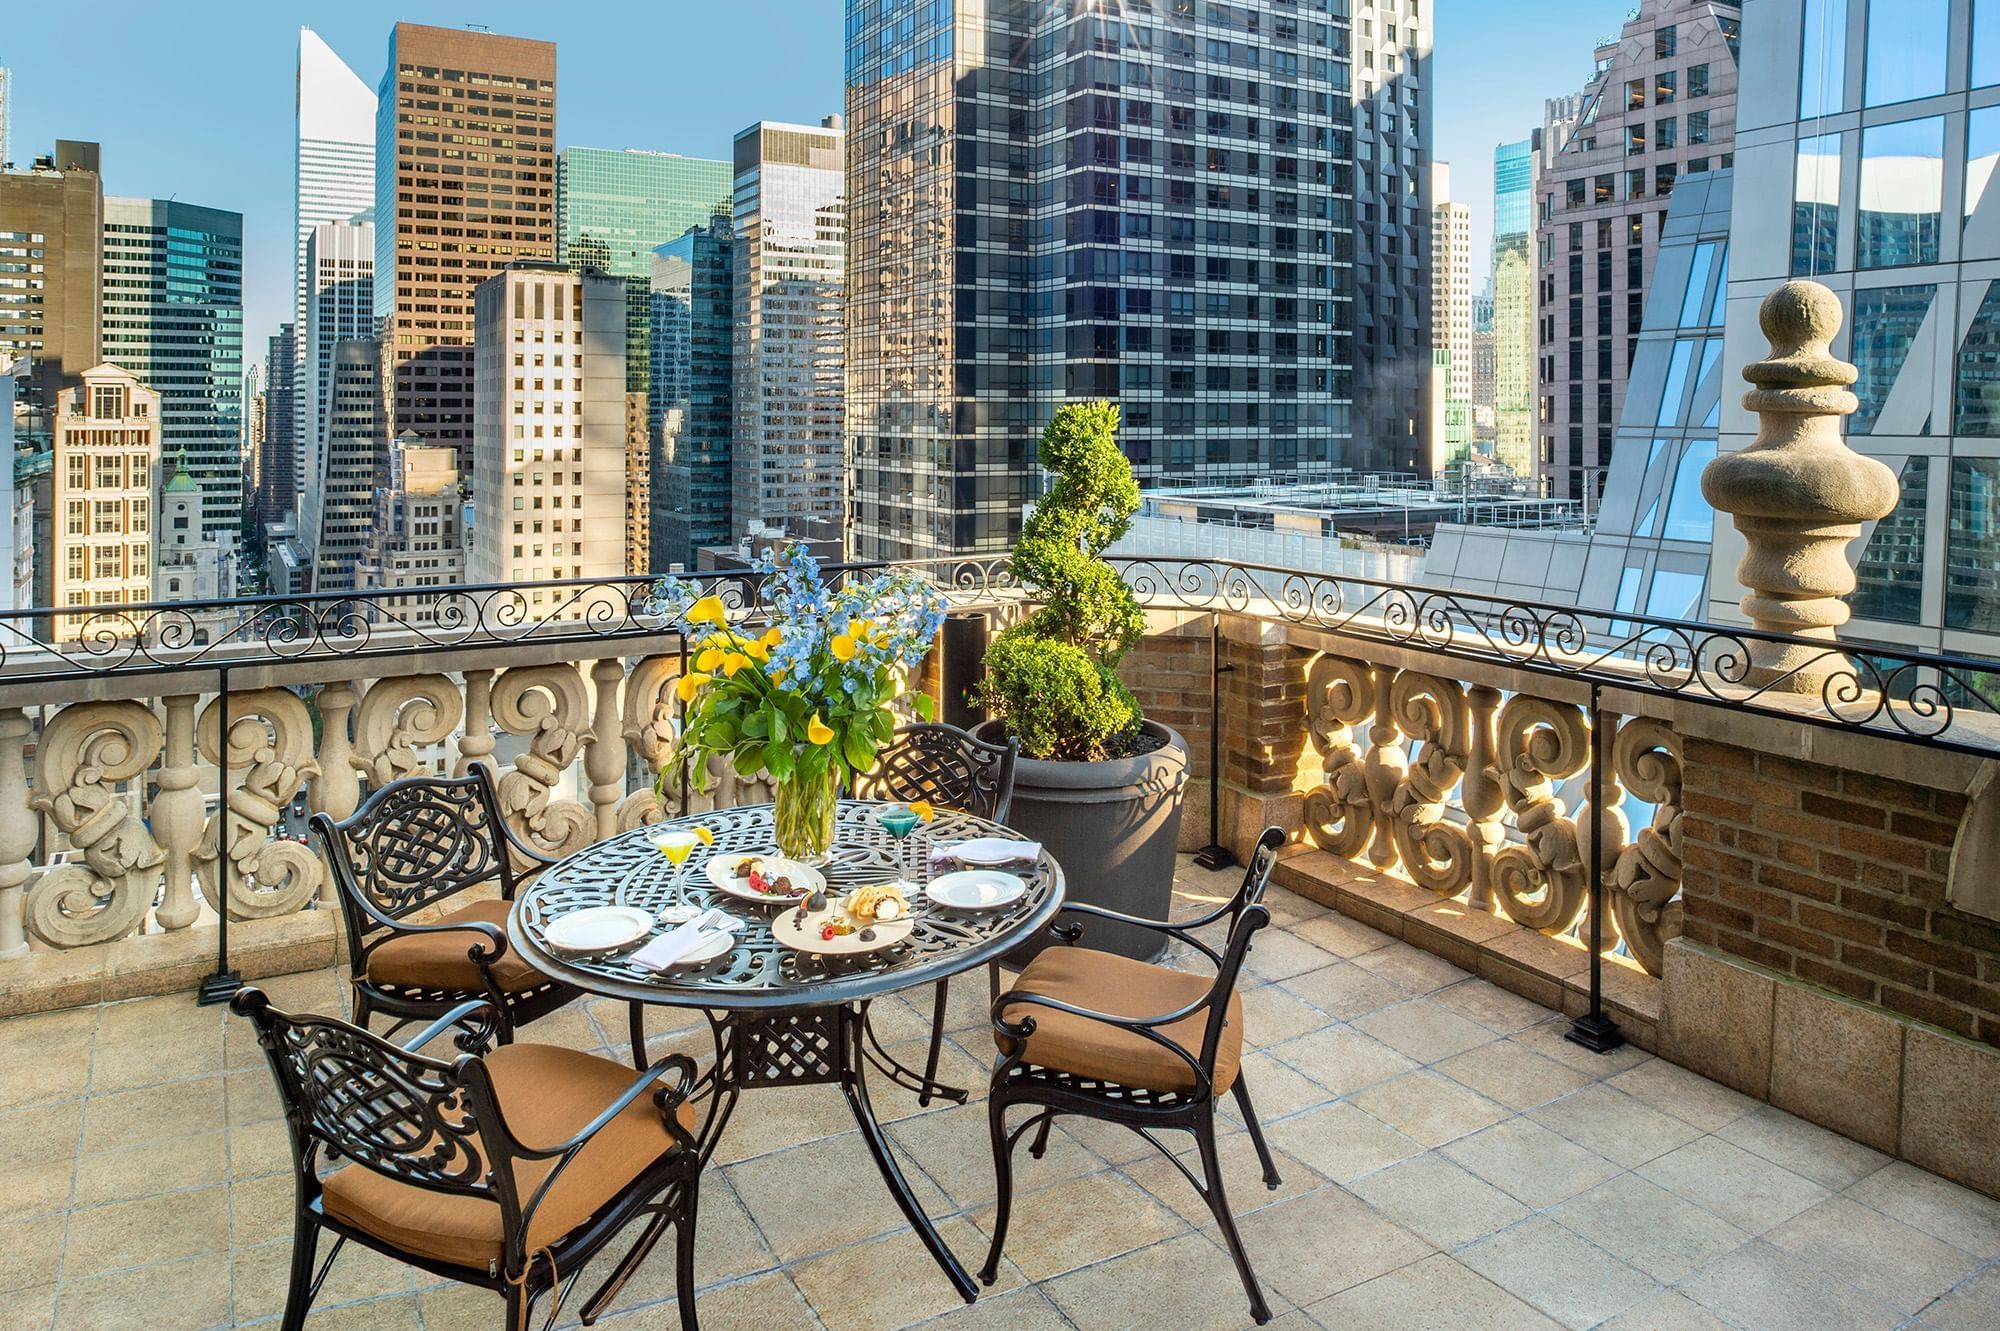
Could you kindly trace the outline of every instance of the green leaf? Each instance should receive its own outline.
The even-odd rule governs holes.
[[[769,713],[761,708],[744,717],[741,732],[745,737],[761,739],[770,736],[770,724]]]
[[[784,744],[788,739],[789,729],[786,715],[782,709],[774,709],[769,714],[769,737],[775,744]]]
[[[876,753],[876,744],[870,739],[866,727],[853,726],[846,730],[842,749],[847,762],[856,771],[867,771],[873,767]]]
[[[790,779],[794,770],[794,764],[792,752],[789,746],[782,744],[773,744],[765,748],[765,766],[774,779],[781,781]]]
[[[927,693],[919,693],[914,695],[914,708],[918,716],[925,722],[935,721],[936,711],[935,699]]]

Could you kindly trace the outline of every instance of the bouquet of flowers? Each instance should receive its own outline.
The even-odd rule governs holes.
[[[768,773],[775,791],[778,850],[788,857],[810,861],[824,856],[832,841],[835,800],[850,775],[869,770],[898,724],[894,707],[902,701],[928,721],[933,700],[906,687],[907,672],[923,661],[943,620],[944,602],[935,589],[912,571],[896,570],[828,586],[819,563],[798,544],[775,552],[767,548],[751,568],[765,579],[763,604],[732,619],[722,599],[681,578],[664,578],[654,586],[653,609],[678,623],[692,645],[692,670],[678,680],[678,696],[685,705],[678,755],[701,789],[710,755],[727,755],[744,778]]]

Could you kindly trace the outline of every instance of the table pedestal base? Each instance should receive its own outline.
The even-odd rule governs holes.
[[[894,1158],[869,1096],[866,1069],[871,1065],[895,1084],[928,1098],[945,1098],[963,1104],[969,1096],[965,1090],[946,1086],[900,1063],[884,1050],[870,1027],[866,1002],[765,1014],[748,1010],[709,1015],[717,1057],[698,1085],[698,1093],[712,1102],[697,1141],[704,1166],[716,1148],[742,1090],[826,1083],[840,1088],[889,1191],[942,1270],[968,1304],[976,1299],[977,1284],[943,1241],[920,1205]],[[634,1062],[639,1068],[646,1067],[642,1004],[633,1003],[630,1020]]]

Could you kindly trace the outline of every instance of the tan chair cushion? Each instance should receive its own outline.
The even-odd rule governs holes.
[[[406,935],[390,938],[366,956],[366,978],[380,984],[419,986],[473,992],[484,991],[479,968],[468,958],[469,949],[485,940],[475,932],[446,931]],[[492,968],[504,994],[528,991],[548,982],[549,978],[530,964],[512,944]],[[481,921],[499,926],[504,936],[511,903],[504,900],[486,900],[469,904],[431,921],[435,926]]]
[[[498,1203],[481,1197],[439,1192],[392,1179],[359,1164],[348,1164],[323,1180],[325,1213],[411,1254],[483,1270],[503,1255],[502,1216]],[[509,1131],[525,1145],[546,1149],[571,1138],[622,1093],[637,1074],[629,1067],[597,1056],[548,1045],[516,1044],[498,1048],[485,1059]],[[560,1174],[529,1221],[526,1251],[552,1244],[587,1221],[672,1146],[673,1140],[649,1094],[635,1101],[595,1135]],[[553,1167],[553,1161],[520,1161],[516,1167],[516,1187],[523,1207]],[[697,1128],[694,1107],[684,1102],[676,1108],[680,1123],[691,1133]]]
[[[1213,977],[1182,972],[1096,950],[1070,946],[1051,946],[1040,953],[1021,973],[1013,988],[1127,1019],[1155,1017],[1197,1001],[1211,988]],[[1010,1021],[1032,1016],[1037,1028],[1028,1041],[1027,1061],[1042,1067],[1156,1092],[1193,1092],[1195,1074],[1181,1058],[1146,1037],[1097,1021],[1031,1004],[1013,1004],[1002,1010]],[[1232,991],[1218,1044],[1213,1089],[1218,1096],[1234,1084],[1241,1058],[1242,1016],[1240,998]],[[1154,1029],[1198,1059],[1210,1009],[1205,1007],[1179,1021]],[[1003,1053],[1010,1052],[1010,1041],[995,1032]]]

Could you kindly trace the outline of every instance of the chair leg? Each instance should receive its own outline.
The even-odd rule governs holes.
[[[301,1205],[296,1215],[294,1243],[292,1247],[289,1282],[282,1325],[284,1331],[299,1331],[304,1325],[314,1291],[313,1281],[320,1228]]]
[[[687,1196],[686,1211],[678,1220],[676,1226],[676,1287],[682,1331],[699,1331],[696,1302],[694,1266],[696,1225],[695,1204],[695,1193],[691,1184]]]
[[[635,1001],[629,1004],[628,1020],[629,1036],[635,1068],[642,1071],[649,1066],[644,1025],[645,1005]]]
[[[525,1284],[508,1283],[504,1288],[505,1310],[505,1324],[508,1331],[527,1331],[530,1303]]]
[[[1249,1096],[1245,1079],[1239,1070],[1233,1088],[1233,1093],[1260,1161],[1263,1171],[1263,1178],[1268,1188],[1274,1190],[1280,1186],[1281,1179],[1277,1171]]]
[[[1271,1315],[1248,1259],[1227,1200],[1216,1142],[1212,1104],[1205,1108],[1195,1130],[1203,1170],[1204,1196],[1217,1222],[1250,1301],[1254,1321],[1260,1325],[1267,1323]]]
[[[1042,1117],[1030,1149],[1031,1157],[1038,1160],[1044,1158],[1052,1124],[1055,1116],[1052,1111]]]
[[[1002,991],[1002,968],[999,959],[988,962],[989,984],[989,1003],[998,999]]]
[[[1006,1102],[1003,1097],[995,1096],[989,1099],[989,1127],[997,1187],[997,1203],[993,1234],[986,1262],[978,1276],[982,1283],[990,1287],[997,1280],[998,1264],[1003,1250],[1011,1212],[1012,1187],[1011,1156],[1014,1139],[1007,1134],[1005,1119]]]
[[[373,1009],[367,994],[357,988],[355,991],[353,1009],[353,1023],[365,1030],[369,1029]]]
[[[936,1076],[941,1050],[948,1001],[949,979],[938,981],[935,986],[933,1020],[933,1025],[924,1074],[924,1086],[919,1093],[918,1102],[920,1107],[927,1107],[932,1098],[932,1087],[936,1085]]]

